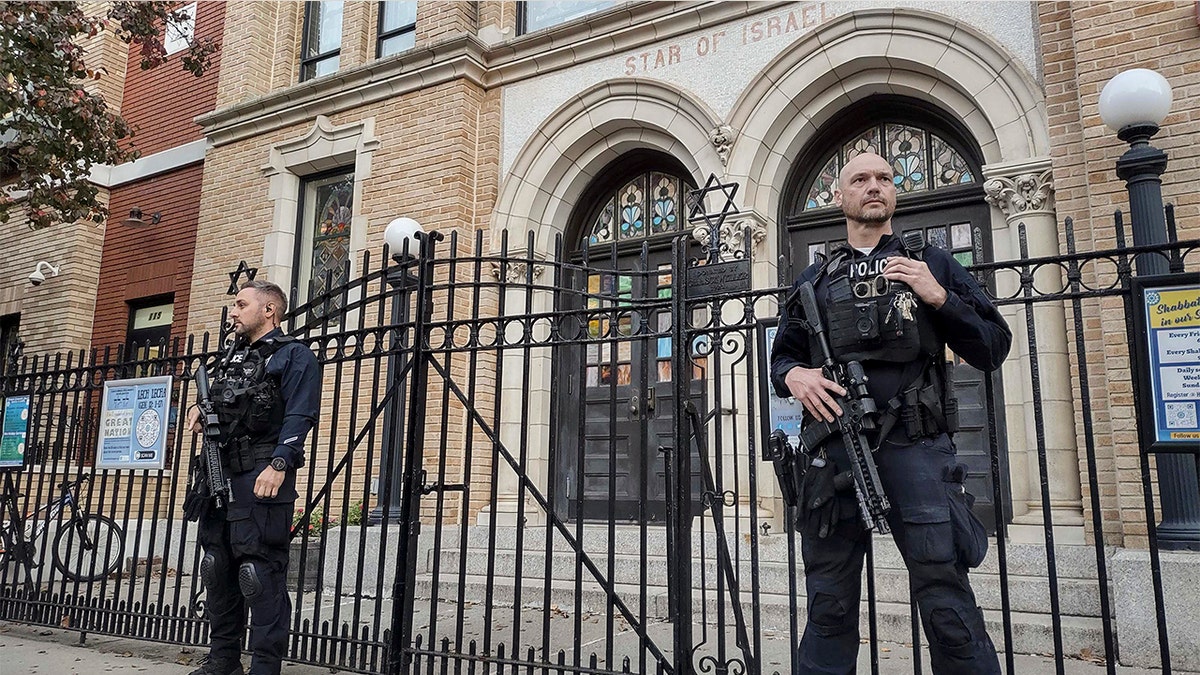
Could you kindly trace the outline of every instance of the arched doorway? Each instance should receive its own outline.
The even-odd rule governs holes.
[[[552,473],[557,481],[555,506],[571,518],[662,521],[666,513],[665,459],[659,452],[659,441],[669,435],[678,406],[673,399],[672,339],[637,337],[635,327],[643,324],[666,331],[671,321],[669,306],[644,315],[628,307],[633,300],[672,297],[672,241],[686,230],[686,193],[696,186],[682,165],[671,156],[651,151],[634,151],[610,163],[585,190],[566,230],[569,259],[577,269],[562,280],[573,291],[565,294],[560,310],[588,310],[587,331],[591,344],[569,345],[555,350],[555,400],[560,412]],[[697,357],[691,390],[695,396],[702,396],[704,359]]]
[[[983,191],[982,152],[961,123],[929,103],[896,96],[875,94],[847,108],[815,135],[818,140],[802,152],[788,181],[780,222],[786,223],[781,248],[790,264],[789,278],[794,278],[803,268],[846,238],[845,220],[832,195],[841,167],[858,153],[873,152],[882,155],[892,164],[898,193],[893,229],[897,233],[913,229],[922,229],[929,244],[949,251],[964,267],[992,260],[991,215]],[[960,459],[970,467],[966,487],[977,498],[975,511],[990,528],[995,524],[988,415],[985,403],[983,374],[946,351],[959,404],[959,431],[956,436]],[[996,425],[1003,430],[1003,407],[996,406]],[[1006,453],[1001,452],[1001,475],[1007,472]]]

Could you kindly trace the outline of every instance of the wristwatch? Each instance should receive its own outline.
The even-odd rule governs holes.
[[[273,457],[270,463],[271,467],[277,471],[284,472],[288,469],[286,460],[282,457]]]

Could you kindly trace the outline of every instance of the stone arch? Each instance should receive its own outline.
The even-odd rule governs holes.
[[[666,83],[646,80],[620,79],[600,83],[576,95],[549,116],[520,151],[502,185],[492,223],[493,241],[498,241],[501,231],[508,230],[511,236],[534,230],[538,250],[552,250],[555,235],[564,233],[570,214],[586,187],[608,163],[630,150],[643,148],[661,151],[678,159],[699,185],[711,173],[723,173],[721,159],[709,139],[712,130],[720,124],[719,116],[687,92]]]
[[[776,215],[783,186],[795,158],[825,122],[852,102],[880,92],[901,95],[931,102],[957,118],[975,137],[988,165],[1050,155],[1050,145],[1043,92],[1029,73],[999,44],[979,31],[942,15],[918,10],[873,9],[849,13],[801,39],[771,62],[742,94],[731,113],[729,124],[740,135],[731,152],[728,175],[746,184],[746,206],[762,214]]]

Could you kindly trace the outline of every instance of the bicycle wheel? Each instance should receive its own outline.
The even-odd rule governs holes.
[[[95,581],[106,577],[117,571],[123,559],[124,533],[121,527],[110,517],[92,514],[87,514],[64,524],[55,537],[53,551],[53,561],[56,568],[67,578],[80,581]]]

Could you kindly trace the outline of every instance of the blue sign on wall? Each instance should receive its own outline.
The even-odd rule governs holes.
[[[30,406],[31,398],[28,394],[21,396],[11,396],[4,400],[2,425],[0,425],[0,469],[22,469],[25,461],[27,444],[27,438],[30,420]]]
[[[1141,295],[1144,301],[1152,404],[1154,409],[1153,441],[1157,443],[1195,445],[1200,444],[1200,285],[1146,287]]]
[[[172,376],[155,377],[108,381],[104,383],[104,394],[101,408],[96,467],[126,469],[162,469],[165,465],[166,434],[168,427],[168,410],[172,381]]]

